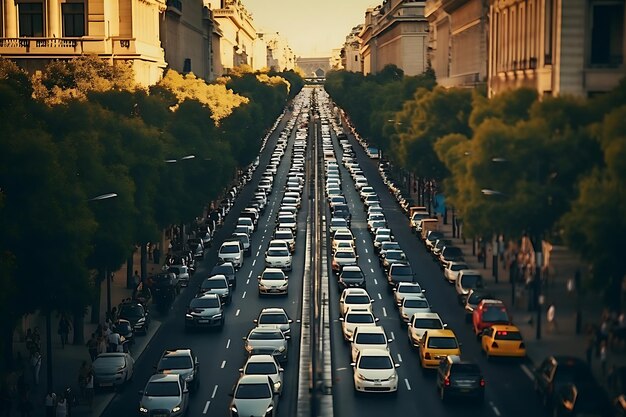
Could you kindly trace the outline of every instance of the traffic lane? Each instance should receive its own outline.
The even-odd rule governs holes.
[[[400,209],[395,199],[391,194],[379,175],[376,162],[370,159],[357,143],[354,147],[359,163],[369,182],[375,189],[380,197],[387,221],[393,232],[396,239],[404,250],[416,273],[416,280],[427,290],[426,295],[433,308],[454,331],[462,346],[463,357],[469,360],[474,360],[479,364],[487,382],[486,401],[495,413],[505,411],[511,416],[532,414],[545,415],[545,411],[538,402],[533,390],[532,382],[519,365],[526,361],[495,361],[489,364],[481,353],[481,348],[470,326],[464,322],[464,312],[462,307],[458,305],[454,288],[445,281],[439,265],[425,248],[419,237],[410,231],[407,218]]]

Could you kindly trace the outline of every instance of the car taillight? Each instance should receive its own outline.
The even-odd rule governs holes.
[[[446,377],[444,380],[444,384],[445,386],[449,386],[450,385],[450,381],[449,377]]]
[[[480,381],[480,386],[483,387],[485,386],[485,382],[484,378],[481,378]]]
[[[426,352],[425,355],[425,359],[429,359],[430,361],[431,357],[431,356],[429,352]]]
[[[498,348],[498,346],[497,342],[493,341],[491,346],[493,347],[491,348]]]

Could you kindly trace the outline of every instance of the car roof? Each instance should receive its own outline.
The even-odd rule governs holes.
[[[226,276],[222,274],[218,274],[206,278],[206,280],[227,280]]]
[[[462,275],[481,275],[480,271],[471,269],[460,270],[459,273]]]
[[[269,384],[269,376],[267,375],[244,375],[239,378],[237,385],[242,384],[254,384],[265,383]]]
[[[257,354],[250,356],[247,361],[247,363],[251,363],[268,362],[276,363],[276,362],[272,355],[266,354]]]
[[[342,270],[342,272],[345,271],[351,271],[356,272],[354,271],[362,272],[362,269],[357,265],[350,265],[348,266],[344,266]]]
[[[222,246],[231,246],[235,245],[239,247],[239,241],[226,241],[222,243]]]
[[[342,294],[344,293],[347,295],[352,295],[356,294],[361,295],[369,295],[365,289],[361,288],[347,288],[343,290]]]
[[[180,379],[180,375],[176,374],[157,373],[152,375],[149,380],[148,383],[155,382],[178,382]]]
[[[385,329],[381,326],[356,326],[354,332],[364,333],[377,334],[385,334]]]
[[[427,330],[427,333],[429,337],[456,337],[455,333],[451,330],[446,328],[447,329],[431,329]]]
[[[283,272],[283,270],[279,268],[265,268],[263,272],[263,273],[268,272]]]
[[[495,324],[489,327],[493,328],[495,330],[499,331],[516,332],[520,332],[519,328],[518,327],[514,325]]]
[[[357,314],[369,314],[373,315],[373,314],[368,308],[358,307],[349,307],[346,313],[346,315],[350,313]]]
[[[287,314],[284,308],[272,307],[268,308],[265,308],[261,310],[260,314],[269,314],[284,313],[285,315]]]
[[[391,357],[391,356],[390,352],[386,349],[382,348],[368,348],[366,349],[360,350],[360,356],[384,356]]]
[[[187,348],[183,348],[185,349],[169,349],[164,352],[162,356],[163,357],[175,357],[188,356],[192,356],[192,354],[191,349]]]
[[[480,299],[479,305],[486,306],[490,306],[488,305],[495,306],[505,307],[503,302],[501,300],[485,298],[481,300]]]
[[[397,288],[402,287],[414,287],[416,286],[421,288],[421,286],[419,283],[415,282],[399,282]]]
[[[219,296],[217,294],[213,293],[206,293],[202,295],[194,298],[191,300],[198,299],[217,299]]]
[[[277,331],[282,333],[280,327],[276,325],[265,325],[262,327],[255,327],[251,329],[250,333],[273,333],[277,332]]]
[[[441,318],[438,313],[432,312],[417,312],[419,313],[414,313],[412,317],[415,318],[420,318],[437,319],[441,320]]]

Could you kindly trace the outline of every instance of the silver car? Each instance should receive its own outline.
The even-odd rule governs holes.
[[[226,276],[222,275],[216,275],[205,279],[202,283],[199,288],[198,295],[202,295],[211,293],[213,294],[217,294],[222,302],[222,304],[229,304],[232,299],[232,295]]]
[[[252,329],[247,337],[243,337],[245,344],[245,348],[248,355],[263,354],[267,354],[271,355],[280,363],[287,362],[288,356],[288,341],[291,337],[284,335],[278,326],[269,326],[265,327]]]
[[[262,416],[260,417],[272,416],[276,415],[277,401],[278,396],[274,396],[271,377],[265,375],[244,375],[239,380],[232,395],[232,400],[229,407],[229,412],[231,417],[247,416]]]
[[[257,319],[252,321],[257,325],[257,328],[268,327],[272,328],[277,327],[281,330],[284,335],[290,335],[291,331],[290,324],[293,323],[293,320],[289,318],[287,314],[283,308],[264,308],[260,313]]]
[[[254,355],[249,357],[243,368],[239,369],[240,375],[267,375],[272,379],[273,392],[280,395],[282,393],[283,381],[283,374],[284,370],[277,363],[271,355]]]
[[[422,295],[415,295],[411,296],[407,296],[403,299],[402,303],[399,307],[399,311],[402,319],[407,324],[415,313],[423,313],[432,312],[431,307],[426,298]]]
[[[92,365],[94,373],[94,387],[119,387],[132,379],[134,372],[134,359],[128,353],[116,352],[114,353],[103,353],[98,356]]]
[[[224,326],[225,317],[222,302],[217,294],[209,293],[191,300],[185,315],[185,328],[198,327],[213,327],[218,326],[221,330]]]
[[[191,390],[196,391],[199,385],[199,364],[197,358],[191,349],[175,349],[171,350],[166,350],[162,355],[159,361],[156,369],[157,373],[172,374],[177,374],[182,376],[185,383]]]
[[[189,391],[181,375],[173,374],[154,374],[149,379],[143,391],[139,391],[141,398],[139,406],[139,415],[155,417],[159,416],[176,417],[184,415],[187,411],[189,399]]]

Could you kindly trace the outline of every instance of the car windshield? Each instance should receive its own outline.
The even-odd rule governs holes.
[[[247,365],[245,369],[245,373],[249,375],[264,375],[273,374],[277,373],[276,365],[271,362],[252,362]]]
[[[462,252],[460,248],[456,247],[446,247],[444,251],[444,256],[447,257],[460,257],[462,256]]]
[[[259,399],[270,398],[272,397],[272,393],[268,384],[262,383],[264,384],[239,384],[236,391],[234,397],[238,399]]]
[[[358,333],[354,343],[360,344],[375,345],[385,345],[387,342],[385,335],[380,333]]]
[[[506,323],[510,322],[506,309],[499,307],[491,307],[483,310],[482,320],[485,322],[498,323],[496,322]]]
[[[345,299],[345,303],[348,304],[369,304],[370,300],[369,296],[365,295],[347,295]]]
[[[145,390],[144,395],[150,397],[176,397],[180,396],[180,388],[178,382],[150,382],[147,386]]]
[[[352,240],[352,236],[348,234],[335,234],[334,239],[335,240]]]
[[[429,337],[427,346],[430,348],[439,349],[454,349],[458,348],[458,345],[456,339],[452,337]]]
[[[345,219],[337,219],[335,218],[331,220],[331,226],[341,227],[345,227],[347,224]]]
[[[481,373],[478,365],[470,363],[456,363],[451,368],[451,374],[454,375],[462,374],[465,375],[480,375]]]
[[[278,232],[275,234],[275,238],[281,240],[292,240],[293,238],[292,234],[288,232]]]
[[[354,323],[362,323],[360,324],[374,323],[374,319],[372,315],[370,314],[357,314],[353,313],[351,314],[347,314],[346,319],[347,322]]]
[[[431,318],[415,318],[414,322],[413,327],[423,329],[442,329],[443,327],[441,322],[439,319]]]
[[[405,298],[404,301],[404,307],[407,308],[427,308],[429,307],[428,302],[424,299],[417,299]]]
[[[572,365],[565,364],[561,364],[558,366],[555,378],[557,378],[559,381],[575,383],[581,383],[583,384],[588,382],[594,380],[594,376],[591,373],[589,369],[586,365],[577,363],[573,363]]]
[[[222,254],[226,254],[237,253],[239,252],[239,246],[237,245],[223,245],[220,250],[221,255]]]
[[[190,305],[191,308],[216,308],[220,307],[220,303],[218,298],[196,298],[191,300]]]
[[[287,249],[281,248],[273,248],[268,250],[268,256],[274,256],[278,257],[287,256],[289,255],[289,251]]]
[[[279,217],[279,223],[294,223],[295,221],[295,219],[293,217],[289,216],[283,216]]]
[[[353,252],[349,251],[338,251],[335,255],[336,258],[354,258],[355,256]]]
[[[398,242],[384,242],[381,247],[381,250],[390,251],[388,250],[398,249],[400,248]]]
[[[469,269],[467,265],[465,264],[452,264],[450,268],[451,270],[457,272],[465,269]]]
[[[520,341],[522,340],[522,337],[519,331],[510,331],[498,330],[495,335],[495,339],[499,340]]]
[[[363,277],[363,275],[362,271],[358,270],[346,270],[345,268],[342,272],[341,277],[344,279],[359,279]]]
[[[264,272],[262,276],[263,281],[264,280],[284,280],[285,278],[284,274],[281,272],[276,271],[278,272]]]
[[[202,284],[202,289],[220,289],[227,288],[228,285],[225,280],[219,279],[206,279]]]
[[[482,286],[482,279],[480,275],[463,275],[462,278],[461,282],[461,286],[464,288],[477,288],[481,286]]]
[[[389,259],[397,260],[404,259],[405,257],[404,253],[400,251],[395,250],[391,250],[386,252],[386,258]]]
[[[102,367],[109,368],[117,368],[125,366],[125,360],[123,356],[101,356],[96,359],[95,363],[96,363],[98,368]]]
[[[442,237],[443,237],[443,233],[439,232],[434,232],[434,231],[430,233],[429,232],[427,239],[428,240],[432,242],[434,242]]]
[[[164,370],[173,369],[189,369],[193,367],[191,358],[188,356],[166,356],[161,359],[158,365],[158,371]]]
[[[139,304],[128,304],[126,305],[122,305],[120,308],[120,316],[127,317],[139,317],[143,316],[143,311],[144,313],[143,307]]]
[[[211,271],[210,275],[212,276],[217,275],[230,275],[234,274],[234,270],[233,266],[229,265],[218,265],[220,266],[215,266]]]
[[[270,332],[251,332],[249,336],[250,341],[251,340],[269,340],[284,339],[283,335],[281,331],[277,330],[278,331]]]
[[[288,319],[286,315],[281,313],[266,313],[261,315],[258,321],[259,324],[286,324],[288,323]]]
[[[394,265],[392,269],[392,274],[395,276],[401,275],[406,276],[413,275],[412,269],[410,266],[400,265]]]
[[[361,369],[375,369],[373,370],[389,369],[393,368],[393,364],[388,356],[361,356],[358,367]]]
[[[401,293],[422,293],[422,288],[418,285],[400,285],[398,288],[398,292]]]
[[[471,293],[471,294],[468,298],[468,303],[476,305],[483,299],[488,298],[494,298],[490,295],[487,295],[481,292],[476,292],[476,291]]]

